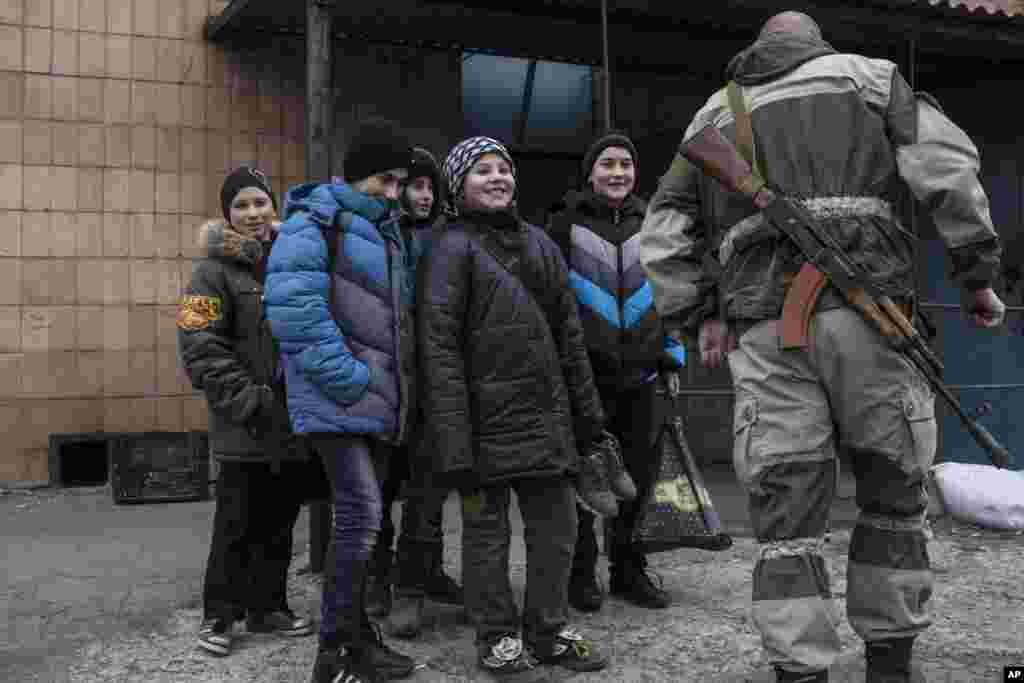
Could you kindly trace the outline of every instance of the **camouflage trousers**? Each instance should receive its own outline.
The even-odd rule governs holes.
[[[761,552],[753,576],[753,619],[761,634],[767,660],[795,672],[827,668],[840,653],[839,616],[830,591],[828,572],[821,551],[838,477],[837,448],[843,448],[854,467],[859,515],[850,543],[846,594],[848,619],[858,635],[867,642],[918,635],[931,623],[925,607],[933,588],[924,528],[927,503],[925,477],[935,455],[937,431],[932,390],[903,357],[888,347],[881,338],[853,309],[841,308],[816,314],[812,322],[807,349],[781,350],[778,321],[764,321],[747,330],[729,359],[736,395],[734,421],[734,467],[749,496],[749,511]]]

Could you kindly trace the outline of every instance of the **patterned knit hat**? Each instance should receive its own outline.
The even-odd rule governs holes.
[[[509,163],[514,178],[516,173],[515,165],[508,151],[504,145],[495,139],[483,136],[477,136],[462,141],[452,148],[445,160],[443,166],[443,173],[448,184],[449,196],[457,200],[463,193],[463,186],[466,175],[475,162],[482,156],[489,153],[495,153],[501,156]]]

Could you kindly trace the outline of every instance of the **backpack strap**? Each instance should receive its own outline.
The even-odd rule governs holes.
[[[320,229],[326,244],[327,252],[327,273],[329,277],[328,302],[330,311],[333,318],[335,307],[335,290],[332,278],[336,268],[338,251],[341,233],[349,217],[348,212],[337,211],[331,226],[321,224]]]

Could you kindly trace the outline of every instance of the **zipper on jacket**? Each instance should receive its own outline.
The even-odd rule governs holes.
[[[620,213],[618,209],[613,209],[613,219],[620,241],[616,247],[617,257],[618,280],[617,282],[618,294],[617,298],[620,318],[619,335],[619,381],[621,382],[623,378],[625,370],[625,357],[626,335],[624,302],[624,296],[625,292],[624,285],[623,254],[623,248],[624,242],[621,238],[620,221]]]

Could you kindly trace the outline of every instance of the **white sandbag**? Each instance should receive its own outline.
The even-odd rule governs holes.
[[[958,520],[994,529],[1024,529],[1024,471],[1003,470],[987,465],[959,463],[941,463],[931,468],[931,493],[938,493],[943,510]]]

